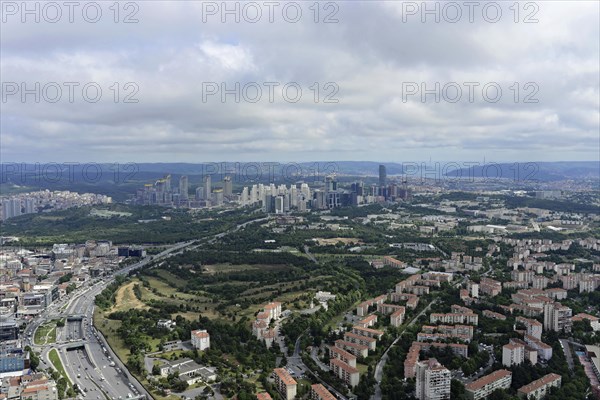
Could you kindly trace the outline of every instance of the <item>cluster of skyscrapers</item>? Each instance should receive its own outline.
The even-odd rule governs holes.
[[[167,175],[152,184],[148,184],[138,191],[136,196],[138,204],[197,208],[219,206],[227,202],[235,202],[242,206],[249,206],[260,205],[264,212],[280,214],[287,213],[293,210],[304,212],[310,210],[320,210],[402,199],[407,199],[410,194],[405,182],[400,186],[395,182],[388,184],[386,169],[385,165],[379,165],[379,181],[370,186],[366,186],[362,181],[352,183],[349,188],[343,189],[338,186],[338,182],[335,175],[326,176],[321,185],[311,189],[307,183],[300,182],[289,186],[283,184],[277,185],[273,183],[267,184],[259,183],[248,187],[244,187],[239,195],[234,195],[231,176],[225,176],[220,188],[213,188],[211,174],[203,177],[202,185],[195,188],[195,196],[190,197],[188,177],[184,175],[179,178],[178,188],[172,188],[171,176]]]
[[[172,180],[171,175],[167,175],[152,184],[147,184],[142,188],[137,191],[136,198],[137,203],[147,205],[160,205],[193,208],[208,207],[221,205],[226,201],[232,200],[234,197],[232,193],[233,190],[231,177],[227,176],[223,179],[222,188],[213,189],[211,175],[204,176],[202,186],[198,186],[195,191],[195,196],[191,197],[189,194],[189,178],[185,175],[180,176],[177,188],[172,187]]]

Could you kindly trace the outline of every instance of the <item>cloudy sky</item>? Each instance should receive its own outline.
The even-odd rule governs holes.
[[[521,161],[598,160],[600,149],[599,1],[585,1],[487,2],[464,3],[380,1],[264,2],[140,1],[119,3],[118,9],[111,1],[81,2],[71,9],[61,1],[51,4],[30,1],[28,14],[20,2],[2,1],[1,47],[2,99],[0,156],[2,161],[55,162],[154,162],[363,160],[384,161]]]

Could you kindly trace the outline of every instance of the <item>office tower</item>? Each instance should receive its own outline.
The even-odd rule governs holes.
[[[284,195],[283,196],[283,208],[285,213],[288,213],[290,210],[290,194],[286,194]]]
[[[228,198],[232,196],[232,181],[230,176],[226,176],[223,181],[223,195]]]
[[[159,204],[164,204],[166,196],[166,181],[165,179],[161,179],[157,181],[156,181],[155,185],[156,197],[155,202]]]
[[[189,192],[188,185],[188,177],[184,175],[180,177],[179,182],[179,191],[180,199],[184,201],[187,201],[189,197],[188,190]]]
[[[297,185],[292,185],[289,192],[290,208],[295,208],[297,207],[299,194],[298,189],[296,186]]]
[[[271,213],[273,212],[274,204],[274,199],[272,195],[268,194],[267,193],[264,197],[262,210],[266,213]]]
[[[384,188],[386,186],[387,182],[387,176],[386,169],[385,165],[379,165],[379,186],[380,188]]]
[[[196,194],[195,196],[196,200],[204,200],[204,187],[202,186],[200,186],[196,188]]]
[[[206,175],[204,178],[204,191],[203,195],[204,199],[210,200],[211,198],[212,189],[211,182],[211,177],[210,175]]]
[[[359,196],[363,196],[364,184],[362,181],[358,181],[360,182],[356,182],[352,183],[351,187],[351,191]]]
[[[285,210],[284,209],[284,196],[282,195],[278,195],[280,196],[275,197],[275,213],[278,214],[283,214]]]
[[[327,176],[325,180],[325,192],[329,192],[337,190],[337,182],[334,176]]]
[[[322,191],[315,191],[314,194],[314,198],[312,204],[312,208],[317,209],[325,209],[327,208],[326,199],[326,193]]]
[[[166,175],[164,179],[165,185],[165,192],[167,193],[171,193],[172,191],[171,179],[171,175],[169,174],[167,175]]]
[[[434,358],[418,362],[416,363],[416,397],[420,400],[439,400],[450,399],[451,377],[450,371],[442,365]]]

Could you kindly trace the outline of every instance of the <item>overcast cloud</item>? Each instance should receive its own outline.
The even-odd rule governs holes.
[[[313,2],[299,2],[303,15],[296,24],[283,19],[283,3],[277,3],[270,23],[268,3],[260,1],[243,11],[244,2],[240,2],[240,23],[234,22],[235,15],[222,15],[223,2],[179,1],[163,2],[153,1],[121,2],[118,24],[110,2],[98,2],[103,14],[97,23],[86,22],[82,15],[83,1],[73,12],[74,23],[69,22],[68,8],[58,1],[63,16],[58,23],[49,22],[56,12],[39,2],[40,22],[36,24],[34,15],[23,15],[22,2],[2,1],[1,47],[2,99],[0,155],[3,161],[153,162],[363,160],[403,162],[420,160],[507,161],[598,160],[600,149],[600,10],[599,1],[554,1],[520,2],[517,24],[513,2],[497,2],[483,11],[486,2],[479,2],[469,22],[469,9],[462,0],[456,3],[463,14],[455,24],[456,9],[439,2],[440,22],[430,13],[422,23],[422,2],[344,1],[318,3],[320,21],[316,23]],[[221,94],[207,95],[203,90],[217,88],[224,82],[229,89],[255,82],[262,88],[262,98],[252,104],[256,91],[251,86],[238,103],[232,93],[222,101]],[[62,86],[62,99],[51,104],[55,91],[50,85],[37,104],[34,93],[21,98],[21,83],[32,89],[37,81],[42,87],[52,81]],[[407,89],[434,88],[436,82],[446,86],[448,98],[406,94]],[[94,81],[103,91],[96,104],[82,98],[81,86]],[[302,88],[302,96],[296,104],[282,97],[281,88],[292,81]],[[497,102],[494,86],[488,89],[489,100],[483,98],[482,86],[495,82],[503,91]],[[77,82],[71,103],[64,82]],[[272,103],[265,82],[277,82]],[[263,12],[259,23],[248,22],[258,7]],[[122,23],[123,18],[133,11],[138,23]],[[456,97],[456,86],[462,87],[462,97],[454,103],[448,100]],[[494,24],[496,5],[500,6],[503,15]],[[471,102],[467,82],[476,82]],[[287,7],[286,19],[295,17],[295,8]],[[118,102],[114,103],[114,82],[119,88]],[[127,94],[138,103],[124,103]],[[323,23],[328,15],[339,22]],[[93,18],[96,11],[88,7],[88,17]],[[315,103],[315,81],[320,89]],[[538,22],[524,23],[528,16]],[[218,7],[216,15],[206,13]],[[287,95],[296,96],[293,87]]]

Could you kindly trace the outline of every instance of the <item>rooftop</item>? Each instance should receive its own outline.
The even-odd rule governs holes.
[[[530,383],[518,389],[518,392],[525,393],[523,394],[528,394],[535,391],[544,386],[550,383],[561,379],[560,375],[554,373],[550,373],[541,378]]]
[[[330,358],[330,364],[332,364],[338,367],[343,370],[347,371],[347,372],[352,374],[357,373],[359,373],[359,370],[348,365],[340,360],[332,358],[331,360]]]
[[[283,368],[278,368],[274,369],[274,372],[279,378],[286,386],[291,385],[296,385],[297,383],[292,377],[289,373],[288,371]]]
[[[493,372],[465,386],[465,389],[471,391],[475,391],[480,389],[488,385],[493,382],[497,381],[508,376],[510,376],[513,374],[511,372],[505,369],[501,369]]]
[[[336,398],[321,384],[315,384],[311,385],[312,389],[321,399],[326,400],[336,400]]]

